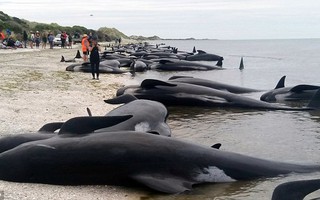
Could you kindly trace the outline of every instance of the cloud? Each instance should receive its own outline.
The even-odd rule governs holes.
[[[228,38],[232,39],[241,38],[263,38],[292,36],[294,32],[300,37],[314,36],[319,30],[317,23],[320,19],[320,14],[317,9],[320,3],[318,0],[309,0],[305,1],[295,0],[196,0],[186,0],[182,1],[174,0],[125,0],[118,1],[110,0],[95,0],[93,4],[84,0],[71,1],[59,0],[52,1],[42,0],[5,0],[0,2],[1,10],[10,15],[33,21],[48,23],[56,23],[66,26],[80,25],[90,28],[97,29],[104,26],[111,27],[115,27],[126,34],[145,35],[156,35],[167,38],[191,37],[200,38]]]

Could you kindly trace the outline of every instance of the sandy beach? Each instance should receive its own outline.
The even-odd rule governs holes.
[[[77,116],[87,116],[86,108],[89,107],[94,115],[103,115],[117,106],[107,105],[103,100],[113,97],[116,91],[131,76],[127,74],[120,75],[106,74],[100,74],[100,80],[91,80],[91,74],[85,73],[74,73],[65,71],[66,66],[71,65],[60,61],[62,55],[67,59],[73,58],[80,46],[74,46],[73,49],[63,49],[56,47],[53,49],[32,49],[0,50],[0,96],[1,100],[0,109],[0,132],[1,136],[9,134],[17,134],[37,131],[45,123],[57,121],[64,121]],[[127,188],[111,186],[60,186],[40,184],[14,183],[10,182],[0,181],[0,196],[2,193],[5,199],[38,199],[87,199],[140,199],[139,191]],[[77,62],[83,62],[80,58]]]

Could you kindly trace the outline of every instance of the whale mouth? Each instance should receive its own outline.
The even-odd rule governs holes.
[[[57,149],[55,147],[43,144],[37,144],[36,146],[42,147],[50,149]]]

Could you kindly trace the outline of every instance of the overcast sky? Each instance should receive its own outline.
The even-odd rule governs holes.
[[[156,35],[162,38],[186,38],[193,37],[199,39],[205,38],[214,39],[273,39],[296,38],[319,38],[320,34],[320,0],[314,0],[77,0],[69,1],[65,0],[0,0],[0,10],[11,16],[22,18],[27,20],[48,23],[57,23],[64,26],[80,25],[88,28],[97,29],[101,27],[105,27],[116,28],[128,36],[135,35],[151,36]]]

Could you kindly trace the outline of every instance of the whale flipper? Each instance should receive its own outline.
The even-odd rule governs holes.
[[[221,143],[217,143],[213,145],[210,147],[217,149],[221,149],[219,148],[223,145]]]
[[[198,54],[206,54],[206,52],[202,50],[197,50]]]
[[[320,179],[315,179],[313,180],[307,180],[295,181],[283,183],[277,186],[274,191],[272,196],[272,200],[303,200],[305,196],[319,189],[320,189]]]
[[[309,85],[298,85],[290,89],[291,92],[300,93],[306,90],[315,90],[320,89],[320,88],[319,86]]]
[[[63,126],[64,122],[51,122],[53,123],[48,123],[42,126],[38,131],[38,132],[45,133],[52,133],[59,129]]]
[[[127,115],[123,116],[106,116],[80,117],[76,117],[69,120],[64,123],[60,130],[58,134],[86,134],[91,133],[96,130],[112,126],[120,123],[127,120],[133,116],[131,115]]]
[[[283,76],[279,81],[276,86],[275,89],[281,88],[285,87],[285,80],[286,76]]]
[[[142,81],[141,86],[143,88],[152,88],[156,86],[169,86],[174,87],[178,85],[170,83],[169,83],[162,81],[154,79],[146,79]]]
[[[123,95],[116,97],[112,99],[108,99],[103,101],[110,104],[119,104],[132,102],[133,101],[138,99],[134,96],[130,94],[123,94]]]
[[[88,116],[92,117],[92,113],[90,109],[91,108],[86,108],[88,115]]]
[[[162,64],[175,63],[173,61],[164,59],[162,59],[158,62],[161,64]]]
[[[184,180],[180,178],[172,176],[172,175],[166,177],[162,177],[165,175],[161,174],[148,174],[144,175],[136,175],[132,177],[135,180],[151,188],[161,192],[175,194],[184,192],[192,189],[192,185],[196,183],[188,180]]]
[[[169,80],[173,80],[181,78],[194,78],[191,76],[173,76],[168,79]]]

